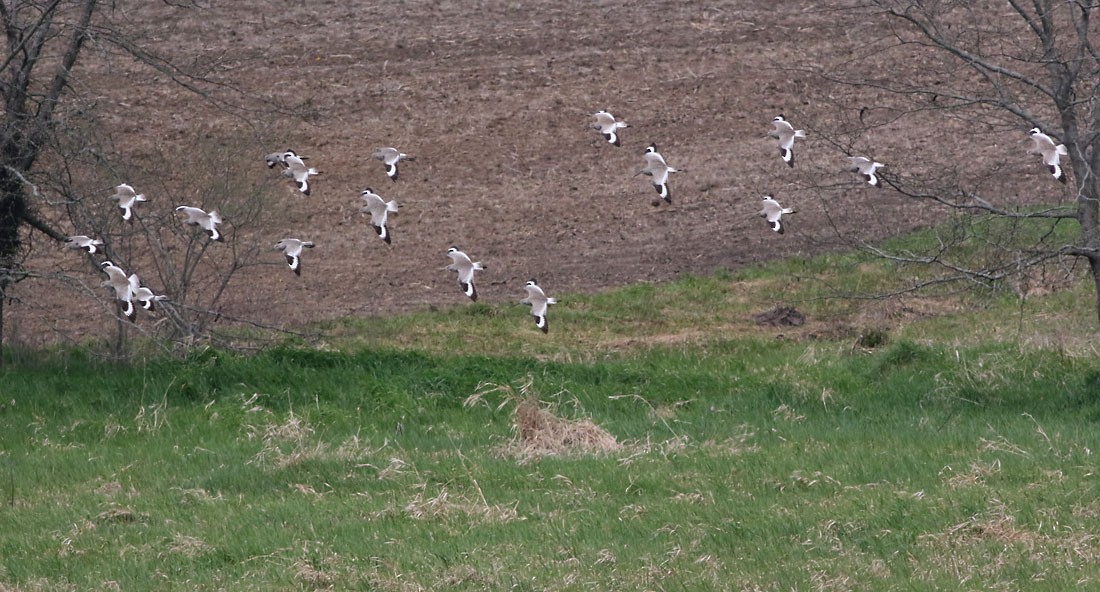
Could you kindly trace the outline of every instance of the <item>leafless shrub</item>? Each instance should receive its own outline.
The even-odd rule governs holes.
[[[877,294],[848,294],[876,298],[921,292],[934,293],[964,289],[1011,290],[1022,298],[1060,288],[1080,279],[1085,266],[1093,279],[1100,316],[1100,179],[1096,171],[1100,146],[1100,122],[1094,110],[1100,82],[1100,54],[1095,24],[1100,17],[1100,4],[1046,0],[1031,2],[918,2],[910,0],[863,0],[842,8],[864,29],[881,32],[864,37],[854,51],[823,60],[817,56],[792,69],[817,81],[809,89],[814,107],[800,115],[812,141],[830,154],[818,160],[806,159],[798,174],[802,192],[817,201],[839,239],[898,265],[899,282]],[[881,246],[859,228],[859,219],[894,220],[903,217],[936,226],[925,245]],[[1037,155],[1029,155],[1028,128],[1038,128],[1068,149],[1061,163],[1069,182],[1057,183]],[[886,190],[874,189],[844,170],[844,156],[869,155],[886,164],[880,175]],[[914,65],[901,71],[879,67],[896,59]]]

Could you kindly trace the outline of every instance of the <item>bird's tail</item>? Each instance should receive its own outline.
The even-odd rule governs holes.
[[[805,138],[806,134],[805,130],[795,130],[794,135],[794,137],[801,138]]]
[[[387,211],[392,212],[397,212],[398,210],[398,205],[396,201],[397,200],[394,200],[387,203],[386,202],[386,207]]]

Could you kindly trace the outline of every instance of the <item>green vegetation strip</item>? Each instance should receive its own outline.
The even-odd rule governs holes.
[[[902,339],[867,353],[849,342],[740,337],[693,347],[648,346],[590,362],[541,361],[529,356],[451,356],[390,348],[337,352],[284,348],[248,357],[208,349],[187,359],[111,367],[64,355],[0,373],[0,589],[294,590],[298,589],[455,590],[708,589],[997,589],[1062,590],[1100,579],[1100,495],[1092,451],[1100,446],[1100,362],[1059,352],[1011,345],[935,346]],[[538,447],[539,429],[580,430],[584,425],[614,439],[586,440],[570,431],[550,447]],[[542,417],[515,415],[537,396]]]
[[[346,319],[304,329],[325,337],[248,355],[200,348],[181,360],[154,356],[124,366],[105,363],[98,344],[48,352],[7,348],[0,376],[0,591],[113,589],[204,590],[815,590],[1068,589],[1100,583],[1100,493],[1092,450],[1100,449],[1100,363],[1096,355],[1093,295],[1079,270],[1043,269],[979,292],[953,293],[954,288],[884,300],[868,296],[895,291],[928,271],[857,255],[827,255],[657,285],[638,285],[593,296],[564,296],[550,312],[551,332],[542,336],[520,305],[476,305],[388,318]],[[760,325],[758,318],[777,306],[797,309],[807,320],[800,326]],[[943,241],[918,234],[895,242],[897,250]]]

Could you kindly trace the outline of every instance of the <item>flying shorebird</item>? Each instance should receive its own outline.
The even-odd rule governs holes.
[[[85,235],[73,235],[75,236],[70,236],[65,239],[66,247],[74,249],[83,249],[90,254],[94,254],[97,250],[96,246],[104,244],[102,240],[97,239],[93,239]]]
[[[286,155],[288,152],[293,153],[294,151],[288,148],[287,150],[270,153],[265,156],[265,161],[268,168],[275,168],[277,165],[282,167],[284,170],[288,167],[286,159]],[[303,161],[308,160],[308,157],[299,155],[297,156]]]
[[[626,121],[616,120],[614,116],[607,111],[601,110],[592,115],[596,119],[590,126],[598,130],[609,143],[615,146],[620,146],[620,142],[617,133],[618,129],[629,127]]]
[[[448,249],[447,254],[453,261],[446,269],[456,271],[458,275],[458,283],[466,295],[473,301],[477,301],[477,292],[474,283],[474,271],[487,269],[481,262],[474,262],[462,251],[453,246]]]
[[[303,241],[296,238],[286,238],[279,241],[274,245],[274,249],[283,251],[290,269],[297,275],[301,276],[301,265],[300,258],[303,248],[313,248],[315,243],[308,241]]]
[[[1064,144],[1055,144],[1051,137],[1043,133],[1037,126],[1029,131],[1030,136],[1034,143],[1032,147],[1028,152],[1032,154],[1041,154],[1044,163],[1053,176],[1059,181],[1063,183],[1067,182],[1066,177],[1060,165],[1060,156],[1064,156],[1068,155],[1068,150]]]
[[[881,181],[875,173],[879,168],[883,168],[885,165],[862,156],[847,156],[850,163],[850,171],[859,173],[871,185],[882,189]]]
[[[398,177],[398,163],[403,160],[410,161],[416,160],[415,158],[399,151],[395,148],[391,147],[383,147],[375,151],[372,155],[372,157],[383,162],[387,176],[393,181],[396,181]]]
[[[287,151],[276,151],[265,156],[265,161],[268,168],[275,168],[277,165],[286,168],[287,164],[286,165],[285,155]]]
[[[366,205],[362,211],[371,213],[371,224],[381,239],[390,245],[391,240],[387,225],[388,212],[398,212],[398,205],[396,201],[385,202],[383,198],[374,192],[368,187],[361,194],[361,198],[366,201]]]
[[[527,297],[519,302],[531,305],[532,309],[531,312],[535,319],[536,326],[544,333],[548,333],[548,325],[546,316],[548,305],[557,303],[557,299],[547,297],[544,292],[535,279],[531,279],[525,283],[525,289],[527,293]]]
[[[643,155],[646,162],[646,167],[634,175],[642,174],[652,177],[652,183],[660,197],[671,205],[671,196],[669,188],[667,184],[669,173],[679,172],[678,170],[667,165],[663,157],[658,151],[655,143],[647,147]]]
[[[100,264],[103,271],[108,274],[108,279],[101,282],[101,286],[105,286],[110,287],[114,290],[116,299],[125,304],[123,312],[127,319],[132,320],[135,312],[132,300],[132,286],[124,270],[114,264],[110,261],[105,261]]]
[[[310,195],[309,177],[313,175],[318,175],[321,173],[314,168],[305,166],[304,157],[300,157],[292,150],[287,150],[283,155],[283,162],[287,168],[283,171],[283,175],[293,178],[300,192],[308,196]]]
[[[147,201],[143,194],[137,194],[132,186],[124,183],[116,186],[116,192],[112,197],[118,200],[119,206],[123,211],[123,220],[132,223],[132,208],[139,202]]]
[[[144,309],[151,312],[155,310],[154,302],[165,300],[168,298],[162,295],[157,295],[148,287],[142,286],[138,274],[131,274],[128,279],[130,286],[132,300],[138,301]]]
[[[195,225],[199,226],[207,232],[212,240],[216,241],[223,242],[223,238],[216,226],[222,222],[220,214],[215,210],[211,210],[209,213],[199,208],[187,206],[179,206],[174,210],[185,213],[188,219],[183,222],[189,225]]]
[[[758,214],[765,217],[773,230],[780,234],[784,234],[784,228],[781,222],[781,217],[786,214],[791,214],[796,213],[794,209],[790,208],[783,208],[770,194],[764,196],[762,200],[762,208]]]
[[[778,139],[779,143],[778,145],[780,154],[783,161],[790,167],[794,166],[793,146],[796,138],[805,138],[806,134],[804,130],[795,130],[791,124],[785,120],[784,116],[781,114],[772,119],[772,123],[775,129],[768,135]]]

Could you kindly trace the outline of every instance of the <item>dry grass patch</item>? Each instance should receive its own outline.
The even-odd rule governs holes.
[[[558,405],[541,401],[532,388],[533,379],[529,377],[520,387],[518,392],[509,385],[482,383],[474,393],[465,400],[464,406],[471,407],[483,402],[489,395],[500,394],[503,399],[496,409],[500,410],[509,406],[513,406],[513,438],[499,449],[501,454],[525,460],[546,456],[589,455],[609,454],[621,450],[622,446],[614,436],[587,418],[563,418],[558,415]]]
[[[181,555],[190,559],[196,558],[210,552],[213,548],[200,539],[180,533],[176,533],[167,548],[168,553]]]
[[[1100,561],[1100,536],[1078,528],[1046,526],[1035,530],[1021,527],[1007,506],[994,498],[988,511],[972,516],[965,521],[949,526],[941,532],[923,535],[918,538],[920,545],[930,551],[929,556],[932,563],[917,570],[923,577],[930,578],[946,573],[956,573],[960,583],[976,580],[990,582],[1001,576],[1005,567],[1024,561],[1034,562],[1038,571],[1032,579],[1044,579],[1047,571],[1054,569],[1074,570],[1085,564],[1094,564]],[[941,559],[949,565],[938,564]]]
[[[474,500],[464,496],[452,496],[448,488],[443,486],[435,496],[430,496],[424,492],[417,493],[403,508],[404,514],[418,520],[446,519],[457,515],[473,518],[484,522],[503,523],[510,522],[518,517],[517,502],[511,506],[496,504],[490,505],[483,499]]]
[[[298,560],[295,564],[295,570],[294,577],[297,582],[311,589],[334,589],[336,581],[336,577],[324,569],[320,569],[309,561],[303,560]]]
[[[77,585],[61,581],[56,581],[45,578],[33,578],[24,583],[22,586],[0,582],[0,592],[37,592],[41,591],[58,592],[74,592],[80,589]]]
[[[988,464],[984,464],[977,461],[972,462],[967,470],[963,471],[956,471],[949,466],[941,470],[941,477],[945,485],[952,489],[956,489],[984,484],[986,478],[1001,471],[1001,465],[1000,461],[995,459]]]
[[[358,462],[373,453],[357,436],[352,436],[334,448],[327,442],[312,440],[315,430],[308,422],[291,411],[283,422],[271,422],[262,427],[262,431],[254,426],[250,426],[250,439],[252,431],[259,433],[262,444],[261,450],[251,460],[258,465],[280,470],[308,461],[322,461],[331,460],[347,462]]]
[[[147,521],[148,517],[146,515],[136,512],[129,508],[125,507],[117,507],[104,511],[97,515],[96,522],[100,524],[124,524]]]

